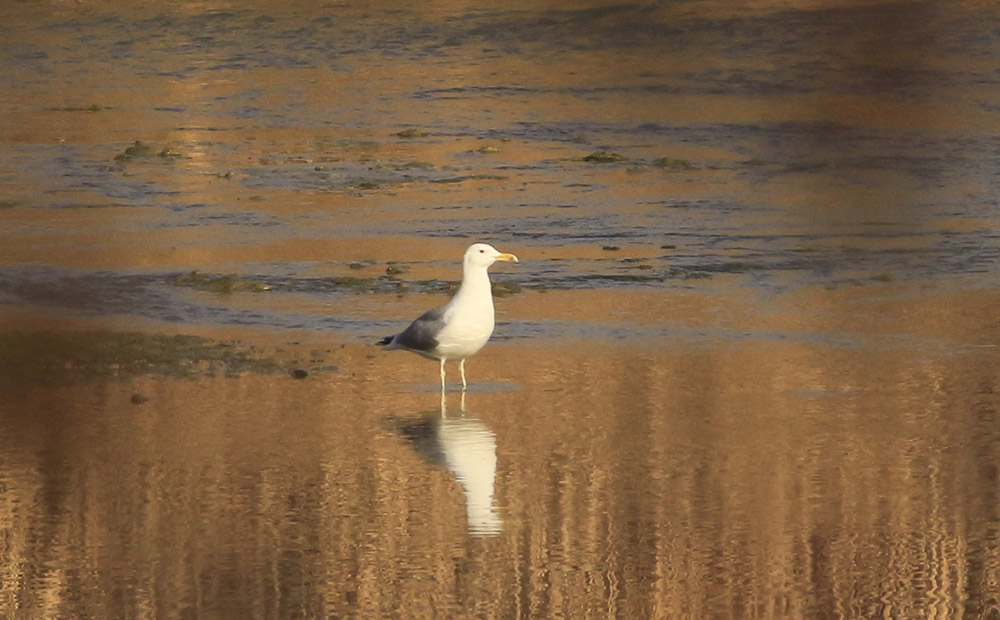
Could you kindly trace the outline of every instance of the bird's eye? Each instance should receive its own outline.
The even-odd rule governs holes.
[[[479,253],[483,254],[484,252],[485,254],[485,250],[481,249],[480,248]]]

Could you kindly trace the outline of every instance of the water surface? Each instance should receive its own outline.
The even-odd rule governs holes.
[[[59,2],[7,3],[0,10],[0,62],[6,111],[0,125],[0,613],[9,618],[872,618],[1000,617],[997,396],[1000,242],[997,221],[999,11],[989,3],[803,1],[538,4],[273,3],[150,2],[124,7]],[[496,268],[498,327],[492,343],[469,362],[470,392],[438,394],[436,364],[369,345],[448,296],[470,241],[487,240],[523,260]]]

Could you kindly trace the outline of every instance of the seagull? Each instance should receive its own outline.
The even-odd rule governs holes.
[[[459,289],[449,302],[420,316],[403,331],[395,335],[384,338],[378,342],[387,351],[403,349],[440,362],[441,390],[445,391],[445,361],[459,359],[463,390],[467,388],[465,361],[484,346],[494,332],[495,319],[491,285],[487,269],[497,261],[518,262],[518,258],[513,254],[501,252],[489,244],[475,243],[466,250],[463,259],[463,277]]]

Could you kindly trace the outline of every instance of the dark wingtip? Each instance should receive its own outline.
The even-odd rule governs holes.
[[[386,346],[386,345],[390,344],[394,336],[389,336],[384,338],[383,338],[375,343],[374,344],[382,346]]]

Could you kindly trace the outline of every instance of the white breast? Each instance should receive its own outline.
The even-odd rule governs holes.
[[[481,296],[476,300],[466,299],[459,303],[452,303],[446,310],[444,318],[446,325],[437,336],[438,346],[435,352],[439,355],[451,359],[461,359],[471,356],[483,347],[492,335],[495,324],[492,296]]]

